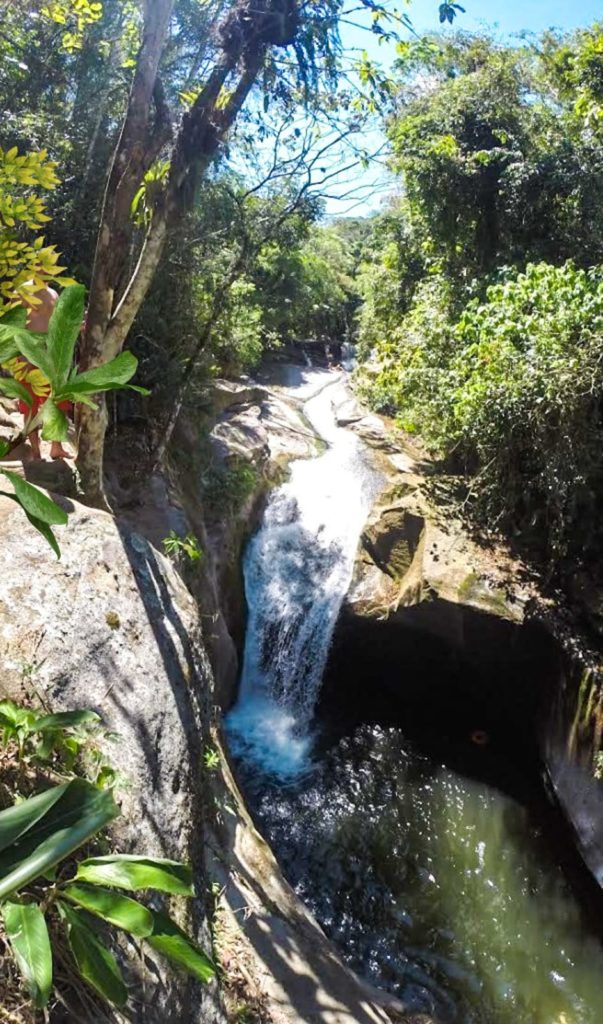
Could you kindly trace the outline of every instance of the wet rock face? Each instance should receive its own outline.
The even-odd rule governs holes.
[[[409,571],[416,552],[424,536],[425,530],[425,521],[423,517],[412,512],[403,506],[384,509],[363,531],[361,543],[369,558],[380,571],[395,580],[401,581]]]
[[[409,618],[406,609],[422,607],[421,617],[428,629],[430,622],[439,634],[445,626],[437,602],[456,607],[454,617],[462,617],[462,608],[484,613],[514,623],[522,623],[531,592],[513,579],[508,566],[479,547],[464,533],[460,524],[450,521],[439,524],[420,489],[420,478],[413,471],[390,476],[390,487],[377,502],[362,534],[353,580],[347,599],[347,607],[353,613],[366,617],[404,622]]]
[[[480,713],[537,743],[556,798],[572,828],[583,860],[603,888],[603,683],[599,659],[594,653],[584,654],[577,630],[567,632],[553,606],[542,599],[534,584],[522,582],[522,568],[501,550],[483,548],[467,535],[461,523],[430,499],[416,454],[390,433],[386,444],[373,416],[368,429],[363,419],[353,427],[383,456],[389,485],[376,502],[362,535],[352,582],[334,640],[330,674],[356,680],[358,692],[376,692],[378,679],[388,703],[401,693],[422,703],[426,688],[446,710],[442,720],[453,719],[456,702],[480,709]]]
[[[603,730],[603,677],[599,666],[587,663],[575,653],[566,650],[560,653],[557,672],[558,686],[542,722],[542,746],[549,777],[557,799],[569,818],[576,835],[584,860],[599,884],[603,889],[603,757],[601,753]]]
[[[69,502],[69,524],[56,530],[62,552],[60,562],[10,499],[0,499],[2,574],[0,589],[0,648],[2,659],[2,689],[16,699],[35,688],[54,709],[94,708],[118,740],[106,743],[107,757],[129,782],[120,794],[123,816],[117,821],[117,848],[192,861],[196,868],[199,892],[205,885],[200,858],[201,817],[197,767],[202,757],[201,709],[209,694],[210,670],[198,637],[197,612],[191,597],[172,567],[147,541],[106,514]],[[144,996],[139,992],[140,1019],[148,1022],[175,1020],[218,1022],[222,1019],[214,994],[172,974],[150,956]],[[193,926],[202,945],[209,949],[210,937],[202,901],[195,901]],[[178,912],[190,909],[183,903]]]

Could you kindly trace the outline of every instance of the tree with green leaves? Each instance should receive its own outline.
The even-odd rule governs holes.
[[[520,539],[555,572],[566,557],[598,559],[602,541],[594,510],[601,497],[600,470],[602,378],[599,372],[601,329],[601,267],[603,263],[603,152],[596,112],[603,65],[600,25],[571,35],[547,34],[538,43],[501,44],[484,35],[426,39],[401,46],[394,111],[387,125],[404,193],[377,222],[358,283],[366,299],[359,320],[361,352],[368,359],[360,373],[361,390],[373,405],[397,416],[402,428],[418,434],[447,468],[466,478],[468,488],[463,507],[489,528],[498,527]]]
[[[170,30],[177,7],[172,0],[158,0],[144,8],[140,45],[127,106],[105,193],[92,276],[83,363],[86,370],[116,356],[121,350],[159,264],[167,239],[190,208],[197,188],[257,84],[262,88],[265,108],[273,104],[293,105],[301,98],[320,100],[324,90],[333,89],[338,73],[338,21],[344,9],[341,0],[322,0],[309,6],[292,0],[264,0],[251,6],[247,0],[217,7],[209,25],[202,19],[196,76],[182,95],[187,108],[174,132],[174,118],[165,86],[166,70],[170,55]],[[87,499],[104,505],[103,452],[105,422],[102,407],[82,411],[78,465]],[[166,153],[168,162],[163,187],[157,189],[145,235],[132,261],[133,226],[130,211],[147,172]],[[388,16],[384,7],[363,1],[375,14],[374,24],[381,35],[388,37],[382,23]],[[407,24],[409,18],[390,13],[389,19]]]

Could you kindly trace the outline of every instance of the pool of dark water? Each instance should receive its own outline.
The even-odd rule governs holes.
[[[343,733],[324,721],[305,774],[286,783],[242,763],[237,767],[246,798],[259,827],[272,846],[285,874],[354,970],[400,997],[412,1011],[427,1013],[442,1024],[601,1024],[603,1020],[603,949],[561,866],[555,819],[544,810],[540,781],[530,760],[508,748],[499,786],[495,758],[484,749],[484,772],[476,770],[481,752],[474,750],[469,758],[454,739],[443,745],[423,729],[405,730],[399,725],[357,724]]]

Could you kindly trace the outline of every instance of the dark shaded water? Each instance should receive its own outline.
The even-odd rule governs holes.
[[[286,875],[354,969],[402,998],[410,1009],[432,1014],[445,1024],[600,1024],[603,1020],[603,949],[590,931],[551,850],[551,837],[528,810],[490,785],[466,777],[423,754],[394,727],[362,725],[322,755],[304,777],[286,785],[241,763],[239,773],[247,799],[262,832],[269,840]]]

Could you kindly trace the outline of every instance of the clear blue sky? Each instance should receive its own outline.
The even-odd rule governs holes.
[[[485,26],[498,28],[502,34],[516,33],[525,30],[539,32],[551,27],[569,29],[584,26],[598,19],[603,19],[603,5],[600,0],[498,0],[486,3],[481,0],[458,0],[467,12],[457,18],[457,26],[469,30]],[[408,9],[412,22],[418,30],[425,31],[437,27],[437,0],[414,0]]]
[[[523,31],[538,33],[552,27],[568,30],[586,26],[598,19],[603,20],[603,0],[496,0],[487,3],[482,0],[458,0],[465,9],[465,14],[459,14],[452,29],[445,27],[444,31],[491,29],[502,38],[511,38]],[[327,214],[337,216],[349,212],[360,216],[379,206],[379,190],[383,191],[388,181],[385,173],[374,166],[358,176],[358,182],[368,186],[374,181],[376,188],[374,195],[352,209],[349,205],[334,198],[327,203]],[[397,7],[408,12],[416,32],[441,31],[438,16],[439,0],[415,0],[406,7],[403,0],[398,0]],[[394,56],[393,48],[378,45],[377,39],[368,32],[344,26],[341,34],[345,48],[366,49],[374,60],[387,65]],[[370,144],[378,147],[381,136],[376,132]]]

